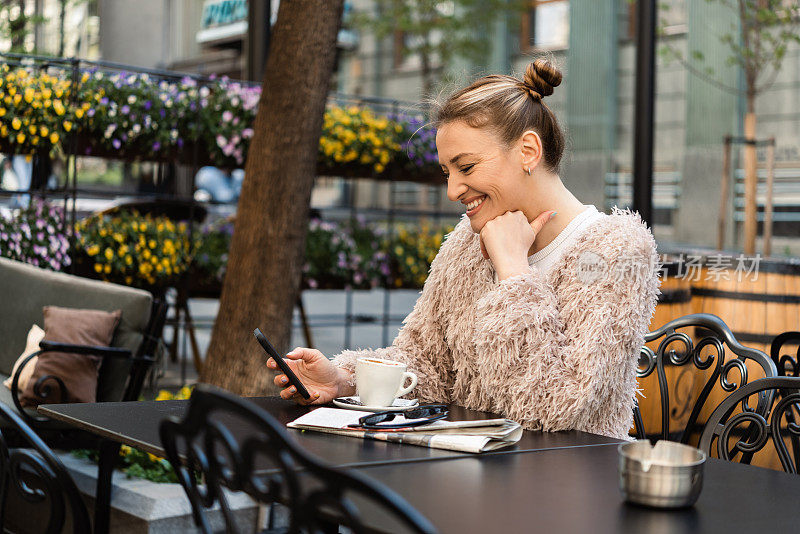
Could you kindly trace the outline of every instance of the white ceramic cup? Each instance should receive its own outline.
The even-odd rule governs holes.
[[[366,406],[391,406],[396,398],[407,394],[416,387],[418,380],[417,376],[413,373],[406,371],[407,367],[405,363],[376,358],[358,358],[356,365],[356,388],[362,404]],[[411,379],[410,385],[403,387],[407,377]]]

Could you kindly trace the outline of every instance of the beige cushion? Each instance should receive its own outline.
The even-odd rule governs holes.
[[[10,377],[6,379],[3,383],[10,391],[12,384],[13,378],[17,371],[20,364],[31,354],[39,350],[39,344],[45,336],[45,331],[35,323],[28,332],[25,350],[15,363]],[[38,356],[32,359],[23,369],[18,380],[18,391],[24,391],[30,378],[32,375],[38,360]]]
[[[68,394],[66,400],[55,397],[46,402],[96,402],[98,370],[101,358],[81,354],[54,352],[46,352],[39,355],[38,362],[26,388],[20,396],[20,401],[23,406],[34,406],[45,401],[34,392],[34,385],[41,377],[52,376],[60,378],[65,384]],[[43,310],[45,335],[44,340],[71,344],[108,347],[111,343],[115,330],[121,319],[121,309],[110,312],[96,310],[65,308],[54,306],[45,306]]]

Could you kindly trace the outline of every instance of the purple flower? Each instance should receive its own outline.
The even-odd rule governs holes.
[[[231,111],[227,110],[223,112],[222,117],[223,121],[227,122],[231,122],[233,118],[233,114]]]
[[[152,146],[152,150],[155,152],[159,151],[161,147],[160,143],[157,141],[155,142],[154,142]]]
[[[116,149],[118,149],[121,147],[121,143],[119,139],[114,139],[112,142],[112,146]]]
[[[152,102],[150,100],[146,100],[144,104],[144,109],[146,110],[150,110],[152,106]]]
[[[128,114],[130,111],[130,107],[126,104],[120,108],[120,112],[123,114]]]

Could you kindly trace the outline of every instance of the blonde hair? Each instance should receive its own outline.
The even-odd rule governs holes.
[[[541,99],[552,94],[555,87],[562,82],[562,74],[550,61],[540,58],[528,65],[522,79],[506,75],[491,75],[480,78],[468,86],[454,93],[443,102],[434,104],[434,126],[438,128],[448,123],[462,121],[474,128],[489,128],[496,132],[505,146],[510,147],[527,130],[534,130],[542,140],[545,163],[551,171],[557,172],[564,149],[565,139],[554,114]]]

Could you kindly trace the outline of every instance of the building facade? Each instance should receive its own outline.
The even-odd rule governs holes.
[[[562,171],[563,181],[582,201],[606,208],[630,203],[634,113],[635,51],[635,4],[625,0],[538,0],[523,15],[506,16],[493,24],[491,59],[482,69],[456,62],[450,65],[433,65],[463,86],[477,73],[522,71],[534,57],[545,54],[554,59],[564,74],[564,81],[546,101],[562,121],[569,141]],[[738,25],[735,13],[719,3],[672,0],[661,4],[656,82],[654,230],[660,243],[714,246],[719,213],[724,135],[741,135],[745,104],[741,71],[726,63],[731,51],[718,37]],[[790,45],[781,69],[770,86],[757,97],[758,139],[776,138],[775,219],[772,250],[776,254],[800,254],[800,46]],[[343,58],[338,76],[340,92],[375,95],[417,101],[423,98],[419,62],[397,53],[404,40],[396,38],[379,42],[362,34],[358,49]],[[741,146],[733,149],[733,185],[726,203],[729,222],[724,243],[727,248],[739,248],[743,206],[743,179]],[[765,150],[759,150],[759,208],[764,205]],[[691,70],[674,58],[676,51],[690,60]],[[372,9],[369,1],[356,2],[357,9]],[[430,194],[420,187],[420,197]],[[702,62],[694,51],[702,51]]]

